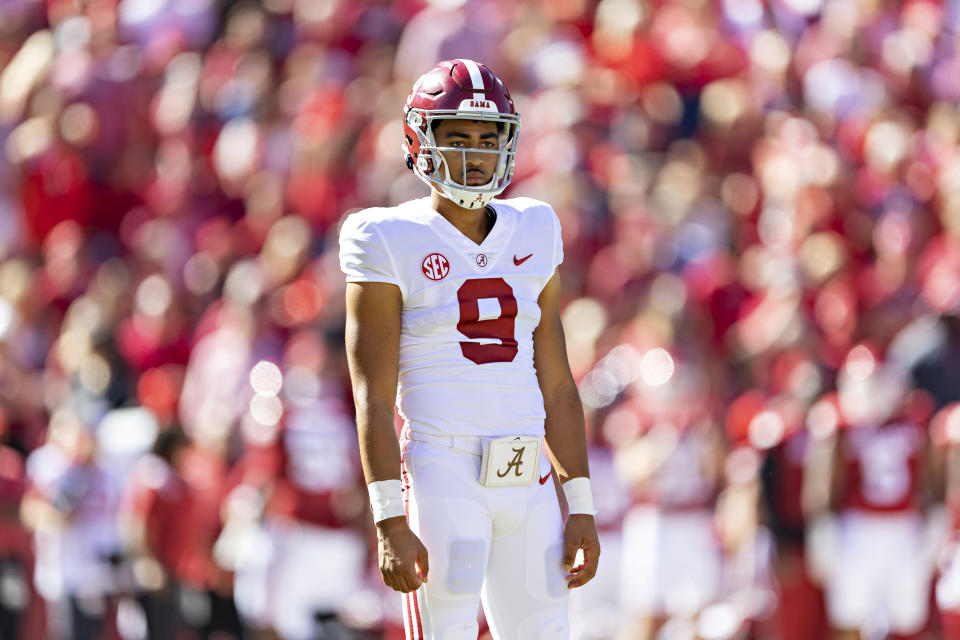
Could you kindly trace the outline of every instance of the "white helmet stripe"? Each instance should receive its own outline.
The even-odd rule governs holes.
[[[472,60],[466,59],[459,59],[468,69],[474,89],[484,89],[483,80],[478,64]],[[474,100],[485,100],[484,93],[474,92]]]

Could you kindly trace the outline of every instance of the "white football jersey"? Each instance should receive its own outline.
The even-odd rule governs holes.
[[[474,243],[431,207],[429,197],[388,208],[372,208],[348,216],[340,231],[340,262],[348,282],[383,282],[398,285],[402,295],[402,325],[399,349],[398,405],[401,415],[414,433],[493,436],[543,433],[545,412],[533,362],[533,332],[540,320],[539,295],[564,257],[559,222],[550,205],[524,197],[490,202],[497,215],[495,225],[481,244]]]

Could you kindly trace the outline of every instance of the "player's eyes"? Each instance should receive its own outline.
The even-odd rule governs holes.
[[[450,141],[447,146],[455,148],[470,148],[489,149],[496,148],[496,143],[492,142],[482,142],[476,147],[471,147],[464,141]]]

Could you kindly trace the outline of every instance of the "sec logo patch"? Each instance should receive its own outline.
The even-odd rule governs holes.
[[[427,278],[437,281],[443,279],[450,271],[449,262],[446,257],[439,253],[432,253],[425,257],[422,263],[422,271]]]

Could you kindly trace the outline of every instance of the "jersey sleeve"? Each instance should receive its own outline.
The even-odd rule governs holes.
[[[380,282],[400,285],[390,254],[377,228],[376,221],[364,216],[362,212],[348,216],[341,227],[339,253],[341,268],[345,275],[347,282]]]
[[[554,269],[564,261],[564,252],[561,225],[558,216],[551,210],[554,229]]]

